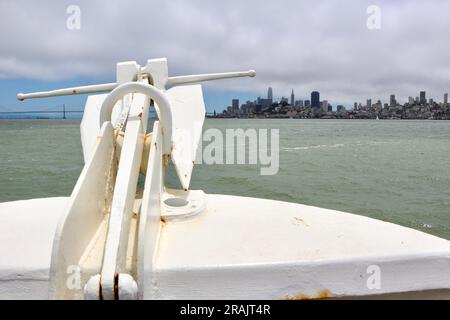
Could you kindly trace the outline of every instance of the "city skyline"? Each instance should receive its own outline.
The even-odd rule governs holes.
[[[374,104],[371,98],[366,99],[366,103],[354,102],[352,109],[341,104],[337,104],[335,108],[327,99],[320,100],[320,91],[315,90],[310,92],[310,99],[295,99],[294,89],[291,89],[290,99],[282,97],[279,100],[273,99],[273,88],[269,87],[266,98],[257,97],[254,101],[249,100],[241,104],[239,98],[233,98],[231,107],[230,105],[220,113],[214,112],[212,116],[222,118],[296,118],[306,119],[310,118],[333,119],[399,119],[446,120],[450,120],[450,107],[448,104],[448,93],[444,93],[442,102],[438,102],[433,98],[427,98],[425,90],[419,91],[419,95],[415,97],[409,96],[408,101],[402,104],[396,98],[395,94],[390,94],[388,102],[383,103],[381,99],[374,99]]]
[[[273,87],[269,86],[267,92],[267,98],[262,98],[258,95],[254,101],[261,100],[268,100],[272,103],[285,101],[294,106],[299,102],[309,107],[309,103],[312,108],[317,108],[322,107],[320,103],[325,102],[335,110],[339,106],[343,106],[347,109],[351,109],[357,106],[371,106],[373,101],[380,102],[383,106],[387,105],[391,106],[399,104],[399,105],[403,105],[407,103],[412,104],[412,100],[415,103],[426,104],[430,98],[432,102],[448,104],[448,93],[446,92],[442,93],[442,100],[439,98],[435,99],[435,97],[429,98],[428,99],[426,90],[417,90],[418,95],[409,96],[405,99],[397,99],[395,92],[384,99],[377,97],[368,97],[364,105],[361,101],[355,101],[351,103],[341,103],[326,99],[327,100],[320,100],[320,91],[314,90],[310,92],[309,98],[305,98],[303,94],[300,99],[295,99],[295,92],[294,88],[291,89],[291,93],[289,98],[282,95],[278,96],[274,95]],[[235,104],[243,101],[237,97],[232,99],[238,101]],[[223,110],[215,110],[219,112]]]

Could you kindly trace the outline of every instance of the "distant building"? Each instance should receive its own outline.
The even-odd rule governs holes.
[[[413,97],[409,96],[408,101],[409,104],[412,105],[415,103],[415,99]]]
[[[239,108],[239,99],[232,99],[232,111],[236,113],[238,112]]]
[[[380,100],[378,100],[374,105],[373,103],[373,107],[377,112],[381,112],[382,108],[382,104]]]
[[[303,107],[304,105],[304,104],[303,100],[298,100],[295,102],[295,106],[298,107]]]
[[[447,105],[448,103],[448,93],[445,93],[444,96],[444,105]]]
[[[272,87],[269,87],[268,90],[267,99],[271,101],[270,104],[273,102],[273,92]]]
[[[426,92],[424,91],[420,91],[420,104],[426,104]]]
[[[292,88],[291,95],[291,106],[294,106],[295,104],[295,100],[294,91]]]
[[[311,101],[309,100],[305,100],[304,102],[304,106],[307,107],[311,107]]]
[[[280,101],[280,103],[283,103],[288,104],[289,103],[288,98],[282,97]]]
[[[329,101],[325,100],[321,102],[321,109],[325,112],[329,111],[328,110],[328,102]]]
[[[328,110],[326,111],[331,112],[333,111],[332,105],[328,105]]]
[[[367,99],[366,102],[366,106],[367,108],[371,108],[372,107],[372,103],[371,99]]]
[[[337,105],[337,112],[339,112],[345,110],[345,107],[342,105]]]
[[[390,96],[390,107],[395,107],[396,105],[396,101],[395,96],[396,95],[392,94]]]
[[[312,91],[311,94],[311,107],[314,108],[320,108],[320,93],[317,91]]]
[[[272,100],[268,99],[260,99],[258,105],[260,105],[262,108],[263,109],[269,108],[272,104]]]

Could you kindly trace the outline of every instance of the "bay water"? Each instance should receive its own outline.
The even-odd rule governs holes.
[[[222,130],[236,128],[279,129],[279,169],[276,175],[262,176],[257,165],[197,165],[194,170],[190,189],[201,189],[208,193],[228,194],[282,200],[344,211],[388,221],[416,229],[445,238],[450,240],[450,121],[330,120],[269,119],[265,120],[247,119],[207,119],[203,129],[215,128]],[[17,120],[0,120],[0,202],[43,197],[69,196],[83,167],[83,160],[79,130],[80,120],[35,119]],[[173,168],[169,168],[167,174],[167,185],[179,187]]]

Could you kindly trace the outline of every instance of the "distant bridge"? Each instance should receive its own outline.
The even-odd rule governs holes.
[[[71,111],[45,111],[39,110],[41,111],[1,111],[0,114],[32,114],[45,113],[49,114],[60,113],[64,114],[71,113],[81,113],[85,112],[83,110]]]
[[[39,110],[19,111],[0,111],[0,117],[3,115],[19,115],[24,114],[22,115],[31,114],[61,114],[63,119],[66,119],[66,114],[72,113],[79,114],[84,112],[84,110],[66,110],[66,108],[64,104],[59,110]]]

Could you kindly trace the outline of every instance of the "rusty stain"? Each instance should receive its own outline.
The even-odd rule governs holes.
[[[298,217],[293,217],[294,223],[298,223],[296,224],[300,223],[306,225],[304,226],[309,226],[302,218]]]
[[[308,300],[325,299],[332,298],[333,296],[329,290],[325,289],[320,291],[315,295],[311,296],[310,296],[306,294],[301,294],[303,293],[292,295],[286,295],[286,300]]]
[[[99,300],[104,300],[103,296],[102,287],[101,275],[100,274],[99,287]]]
[[[76,94],[76,90],[73,90],[73,94]]]
[[[160,218],[161,224],[161,225],[163,228],[166,224],[166,220],[162,217]]]
[[[118,286],[119,278],[119,274],[116,272],[114,275],[114,280],[113,295],[113,299],[115,300],[119,300],[119,290]]]
[[[163,154],[163,163],[164,167],[167,167],[168,163],[168,156],[167,154]]]

